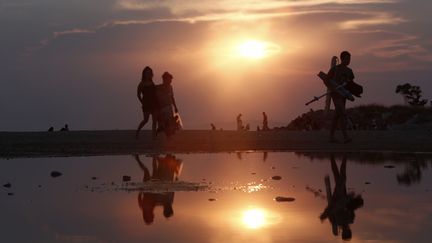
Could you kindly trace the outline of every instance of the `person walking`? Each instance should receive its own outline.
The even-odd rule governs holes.
[[[178,114],[178,110],[174,96],[174,93],[172,85],[173,76],[168,72],[164,72],[162,76],[163,82],[162,84],[156,86],[156,94],[159,106],[159,119],[158,123],[159,127],[158,130],[163,130],[168,138],[169,137],[174,134],[177,128],[177,124],[175,119],[174,112]]]
[[[263,124],[262,129],[263,131],[267,131],[271,129],[268,127],[268,118],[265,112],[261,113],[263,114]]]
[[[153,71],[150,67],[146,66],[142,72],[142,77],[140,82],[137,88],[137,97],[141,104],[143,115],[143,119],[140,123],[137,129],[135,134],[135,138],[138,139],[140,130],[145,126],[149,119],[151,114],[152,118],[152,136],[153,140],[156,139],[157,133],[156,129],[157,127],[158,103],[156,97],[156,90],[155,85],[153,81]]]
[[[237,117],[236,119],[237,123],[237,131],[243,131],[244,129],[243,122],[241,118],[242,116],[241,112]]]

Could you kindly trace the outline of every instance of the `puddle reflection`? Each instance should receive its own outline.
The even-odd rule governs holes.
[[[428,242],[432,240],[429,230],[432,226],[432,173],[430,169],[432,162],[430,155],[409,154],[320,153],[256,152],[245,151],[236,153],[206,154],[147,155],[41,159],[29,159],[1,161],[0,180],[3,186],[0,196],[0,207],[3,219],[0,223],[1,242],[58,242],[64,239],[80,239],[84,242],[188,242],[329,242],[340,241],[363,242],[367,241],[384,242]],[[63,175],[53,179],[49,173],[55,169]],[[120,180],[126,175],[129,181]],[[22,235],[22,229],[30,233]]]
[[[326,195],[328,204],[324,211],[321,213],[320,218],[323,221],[327,219],[329,220],[332,226],[332,231],[333,235],[338,236],[340,233],[343,240],[351,240],[352,236],[350,225],[354,223],[355,214],[355,210],[362,207],[364,203],[364,201],[361,195],[354,192],[347,192],[347,172],[346,174],[347,160],[346,155],[343,156],[340,168],[338,167],[333,153],[330,157],[331,167],[335,185],[332,194],[330,179],[327,174],[324,179],[326,190]]]
[[[182,169],[182,161],[172,155],[168,154],[165,157],[153,155],[152,160],[152,175],[145,165],[140,159],[139,155],[134,156],[139,166],[142,170],[144,174],[143,179],[143,183],[151,180],[171,182],[177,181]],[[154,220],[154,211],[157,206],[163,206],[163,214],[166,219],[174,215],[173,205],[174,201],[174,192],[154,193],[140,191],[138,195],[138,200],[139,208],[141,209],[144,222],[148,225],[152,224]]]

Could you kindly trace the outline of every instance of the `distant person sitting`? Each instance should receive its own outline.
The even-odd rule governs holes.
[[[216,130],[216,128],[214,124],[213,123],[209,124],[211,125],[211,130],[214,131]]]
[[[237,119],[237,131],[243,131],[244,129],[243,123],[241,118],[242,114],[240,114],[238,115],[236,121]]]
[[[53,132],[54,131],[54,127],[51,126],[48,130],[48,132]]]
[[[158,124],[159,126],[158,131],[163,130],[168,138],[169,137],[174,134],[176,129],[177,125],[175,118],[174,113],[178,113],[178,108],[177,108],[174,96],[173,88],[171,84],[174,77],[168,72],[164,72],[162,76],[163,82],[162,84],[156,86],[156,96],[158,101],[159,107],[159,115]]]
[[[65,124],[64,127],[61,128],[60,131],[69,131],[69,129],[68,124]]]
[[[245,126],[244,130],[247,131],[251,130],[250,129],[250,127],[249,123]]]
[[[262,129],[263,131],[267,131],[270,130],[268,126],[268,118],[265,112],[261,113],[263,114],[263,124]]]

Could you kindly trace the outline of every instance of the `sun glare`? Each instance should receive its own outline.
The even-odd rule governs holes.
[[[264,211],[260,209],[250,209],[248,210],[243,212],[242,221],[243,223],[247,228],[256,229],[263,227],[266,223],[266,218],[265,211]]]
[[[243,58],[250,59],[261,59],[277,53],[280,52],[280,46],[274,43],[270,42],[255,40],[247,40],[238,44],[236,49],[237,51],[237,55]]]
[[[264,57],[267,53],[267,47],[265,43],[260,41],[250,40],[252,41],[247,41],[239,45],[239,54],[243,57],[248,58],[259,59]]]

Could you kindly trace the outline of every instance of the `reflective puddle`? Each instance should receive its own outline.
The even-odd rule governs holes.
[[[139,155],[121,156],[51,158],[0,160],[0,213],[1,242],[237,242],[333,242],[350,240],[356,242],[432,242],[432,210],[432,156],[427,154],[348,153],[238,152],[240,153]]]

